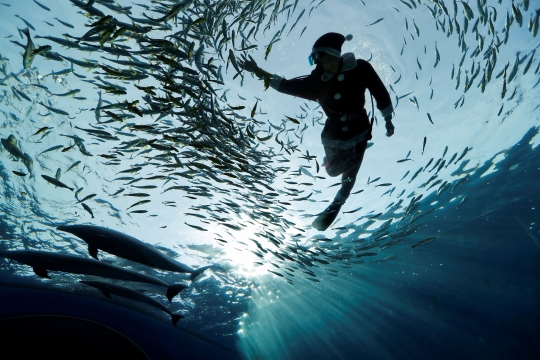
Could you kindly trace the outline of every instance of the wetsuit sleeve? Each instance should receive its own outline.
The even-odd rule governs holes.
[[[290,80],[274,75],[271,79],[270,86],[276,90],[282,93],[298,97],[309,100],[315,101],[317,100],[315,90],[315,78],[311,75],[304,76],[291,79]]]
[[[367,87],[375,99],[377,104],[377,109],[381,110],[381,114],[385,117],[392,114],[393,108],[390,96],[385,86],[380,78],[376,72],[373,68],[368,62],[364,62],[364,75],[367,79]]]

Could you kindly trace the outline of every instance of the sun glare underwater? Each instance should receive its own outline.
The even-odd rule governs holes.
[[[540,359],[540,241],[539,237],[540,175],[539,135],[540,63],[537,51],[540,2],[520,0],[313,0],[170,0],[133,2],[125,0],[5,0],[0,5],[0,139],[0,226],[1,334],[5,340],[16,336],[15,321],[34,316],[64,316],[55,325],[75,334],[75,319],[87,319],[122,334],[148,358],[315,359]],[[365,109],[376,121],[353,191],[329,229],[319,232],[310,224],[333,200],[342,181],[325,173],[321,132],[327,119],[319,103],[275,92],[267,75],[258,78],[241,67],[249,54],[264,71],[289,79],[312,73],[308,59],[315,41],[328,31],[351,35],[342,50],[370,63],[391,95],[395,135],[386,137],[385,121],[366,91]],[[40,327],[33,323],[18,336],[22,345]]]

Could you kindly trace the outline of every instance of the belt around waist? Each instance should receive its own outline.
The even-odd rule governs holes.
[[[336,121],[341,120],[341,121],[354,120],[360,117],[358,112],[354,112],[352,113],[338,115],[334,117],[329,117],[328,119],[332,121]]]
[[[321,138],[321,142],[323,146],[326,146],[334,148],[339,148],[346,149],[350,148],[363,141],[367,139],[365,138],[369,131],[369,129],[368,129],[363,132],[347,140],[339,140],[335,139]]]

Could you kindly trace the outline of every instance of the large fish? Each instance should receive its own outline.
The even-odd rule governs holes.
[[[157,250],[152,246],[124,233],[103,227],[90,225],[63,225],[56,228],[62,231],[68,232],[84,240],[88,245],[89,254],[96,259],[99,249],[108,253],[155,268],[176,272],[191,274],[190,279],[193,280],[207,269],[212,267],[212,265],[194,269],[187,265],[179,262]]]
[[[58,187],[66,188],[71,190],[71,191],[75,190],[73,188],[68,186],[62,182],[56,179],[46,175],[41,175],[43,179],[44,179],[48,182]]]
[[[169,301],[187,286],[183,284],[174,284],[170,285],[163,281],[153,277],[106,263],[73,255],[58,253],[29,250],[9,251],[4,251],[0,250],[0,256],[8,258],[32,267],[35,274],[41,277],[49,278],[48,271],[58,271],[78,274],[98,276],[121,280],[153,284],[167,288],[166,295]]]
[[[22,31],[23,32],[27,38],[27,43],[23,56],[23,65],[24,69],[26,69],[31,66],[32,63],[35,56],[33,53],[35,49],[35,46],[31,38],[29,29],[28,27],[20,31]]]
[[[7,139],[1,139],[2,144],[7,151],[14,157],[18,159],[23,159],[24,155],[17,145],[17,140],[14,135],[10,135]]]
[[[33,166],[33,161],[31,157],[27,153],[23,153],[18,146],[17,141],[14,135],[10,135],[7,139],[1,139],[1,142],[5,149],[15,158],[22,160],[27,169],[30,174],[30,178],[34,177]]]
[[[33,178],[34,176],[33,160],[32,159],[27,153],[24,153],[24,155],[23,162],[27,169],[30,174],[30,178]]]
[[[118,285],[110,283],[98,281],[79,281],[82,283],[93,287],[101,291],[105,297],[110,298],[112,294],[129,299],[136,301],[145,303],[157,308],[169,314],[174,325],[184,316],[177,314],[173,314],[169,309],[164,306],[159,302],[144,294],[138,291]]]

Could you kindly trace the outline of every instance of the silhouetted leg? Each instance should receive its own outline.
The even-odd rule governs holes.
[[[354,186],[358,172],[360,168],[365,150],[367,145],[367,140],[357,144],[355,149],[351,154],[349,158],[344,160],[348,162],[349,166],[342,166],[346,169],[342,174],[342,185],[335,198],[331,204],[313,221],[312,226],[320,231],[326,230],[336,218],[339,213],[339,211],[349,196]]]
[[[342,185],[340,189],[336,195],[334,202],[340,202],[344,203],[349,196],[354,186],[358,172],[359,172],[367,144],[367,140],[357,144],[357,145],[351,157],[352,163],[342,174]]]
[[[360,162],[358,164],[346,171],[342,175],[342,183],[341,187],[336,196],[334,201],[341,201],[344,203],[349,196],[354,186],[356,179],[358,173],[360,168]]]

